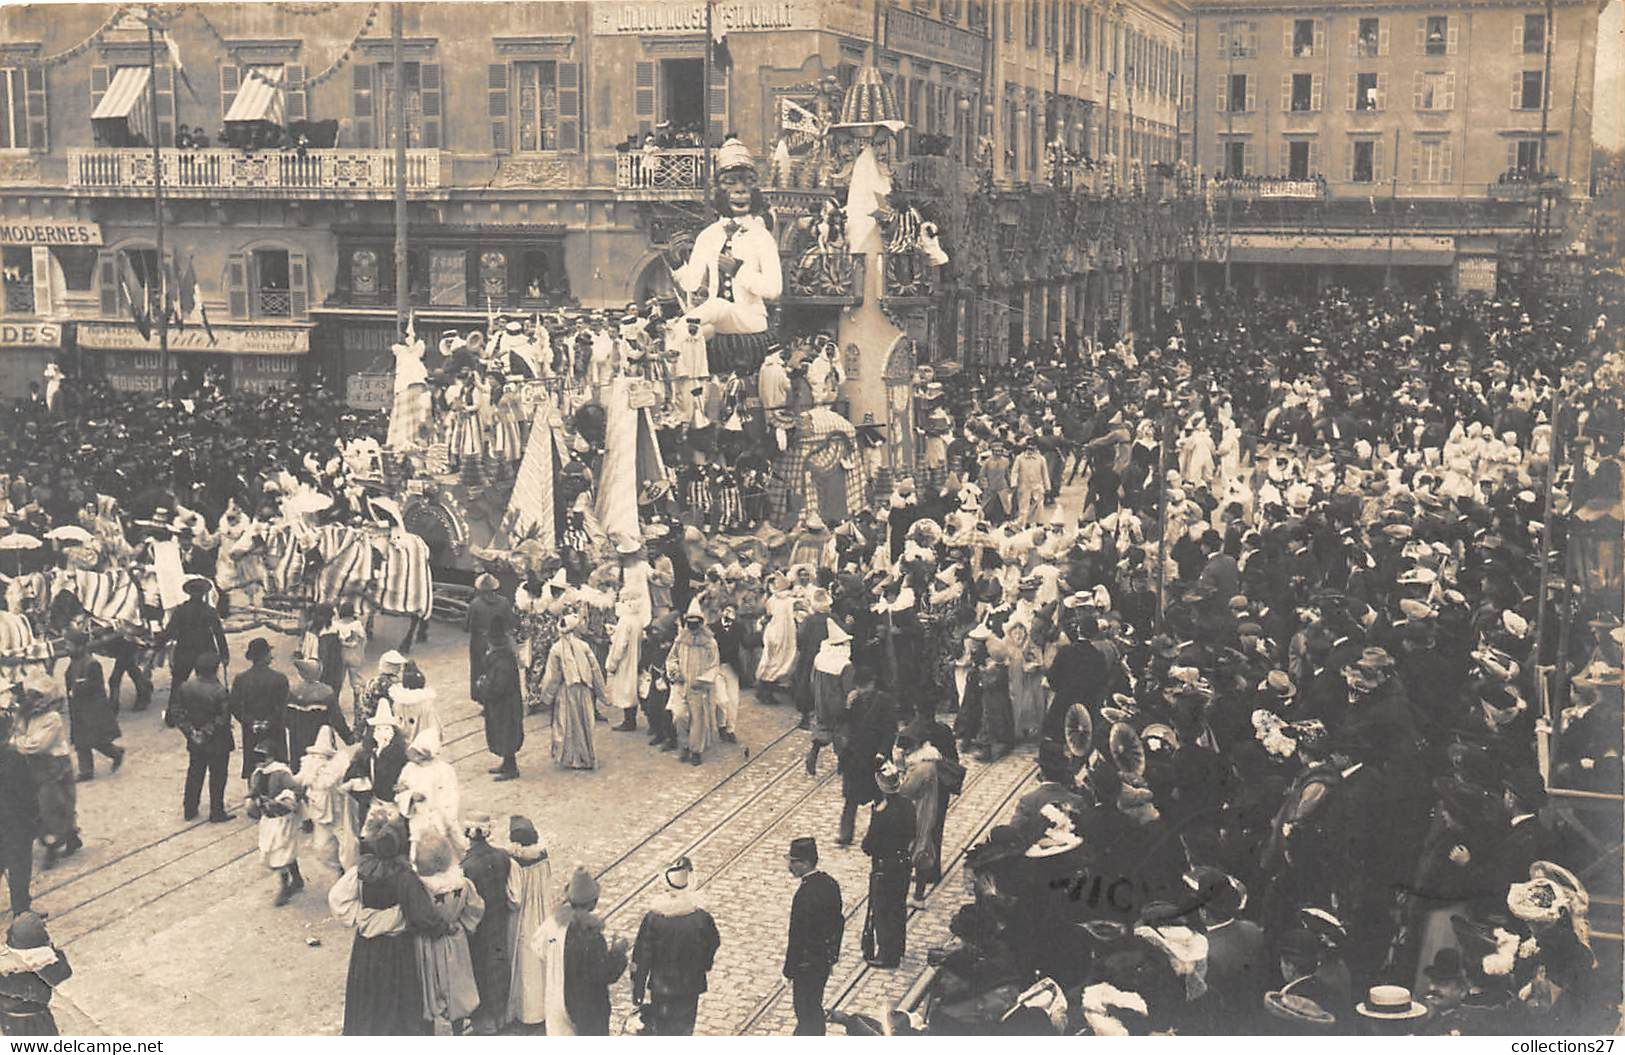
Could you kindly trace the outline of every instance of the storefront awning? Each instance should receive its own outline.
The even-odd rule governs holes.
[[[148,137],[149,113],[147,94],[150,72],[148,66],[119,67],[91,116],[92,121],[124,121],[131,136]]]
[[[267,122],[279,125],[285,122],[280,84],[282,76],[282,67],[257,67],[245,74],[231,107],[225,118],[225,122]]]
[[[1230,260],[1235,263],[1306,265],[1405,266],[1450,266],[1456,258],[1455,240],[1451,237],[1408,235],[1368,235],[1237,233],[1230,243]],[[1215,258],[1223,259],[1223,242],[1214,251]]]

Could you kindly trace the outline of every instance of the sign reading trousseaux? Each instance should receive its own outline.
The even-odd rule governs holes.
[[[663,2],[659,0],[641,0],[636,2],[594,4],[594,29],[598,35],[704,33],[707,28],[706,2]],[[735,32],[817,29],[820,24],[819,4],[814,0],[727,0],[712,5],[710,26],[715,35]]]

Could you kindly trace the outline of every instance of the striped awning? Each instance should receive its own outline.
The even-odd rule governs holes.
[[[254,67],[245,72],[231,107],[225,118],[225,122],[268,122],[280,125],[285,120],[280,84],[284,70],[279,66],[267,67]]]
[[[148,137],[149,111],[147,92],[151,69],[142,65],[117,68],[106,92],[102,96],[91,116],[91,120],[124,120],[132,136]]]

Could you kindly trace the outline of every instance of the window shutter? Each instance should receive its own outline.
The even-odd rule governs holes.
[[[1314,53],[1318,57],[1326,54],[1326,44],[1327,28],[1326,19],[1314,19],[1313,38]]]
[[[174,88],[174,73],[172,67],[165,65],[158,65],[154,71],[159,120],[159,141],[161,146],[174,147],[174,125],[175,111]]]
[[[248,263],[245,253],[236,253],[229,256],[227,265],[226,278],[228,315],[235,319],[244,319],[248,317]]]
[[[1358,97],[1358,79],[1356,74],[1350,74],[1347,79],[1346,109],[1352,111],[1356,109]]]
[[[1253,143],[1249,142],[1244,145],[1243,154],[1243,175],[1252,175],[1257,172],[1256,155],[1256,149]]]
[[[1523,16],[1520,15],[1514,19],[1514,49],[1515,54],[1522,54],[1524,45],[1524,23]]]
[[[1351,140],[1346,142],[1345,159],[1345,182],[1352,182],[1354,178],[1354,158],[1356,151],[1356,142]]]
[[[1308,174],[1311,179],[1321,175],[1320,146],[1317,140],[1311,140],[1308,149]]]
[[[1377,90],[1376,109],[1380,112],[1387,111],[1387,95],[1388,73],[1384,72],[1379,72],[1377,78]]]
[[[1454,20],[1451,20],[1447,26],[1447,54],[1452,56],[1456,55],[1458,51],[1459,29]]]
[[[1426,18],[1417,18],[1416,29],[1416,54],[1421,55],[1426,54]]]
[[[1521,71],[1514,71],[1510,77],[1510,108],[1514,110],[1521,110],[1522,94],[1521,88],[1522,76]]]
[[[1456,73],[1452,71],[1445,74],[1444,89],[1444,97],[1440,108],[1444,110],[1453,110],[1455,103],[1456,81]]]
[[[1256,97],[1256,78],[1251,76],[1244,75],[1245,79],[1245,108],[1248,113],[1255,112],[1257,108]]]
[[[1413,109],[1424,110],[1424,96],[1425,74],[1417,70],[1413,75]]]
[[[1352,58],[1357,56],[1358,44],[1358,19],[1351,21],[1347,50],[1348,56]]]
[[[491,142],[493,151],[497,153],[507,153],[510,149],[509,65],[501,63],[488,64],[488,117],[490,121]]]
[[[1555,54],[1556,34],[1556,23],[1555,16],[1546,19],[1546,48],[1542,50],[1552,50]]]
[[[1226,112],[1228,108],[1228,81],[1224,74],[1220,74],[1218,78],[1217,109],[1220,112]]]
[[[111,250],[104,250],[98,253],[98,263],[100,310],[102,318],[116,318],[121,312],[121,297],[118,274],[118,252]]]
[[[91,68],[90,86],[91,90],[91,113],[98,106],[109,84],[110,74],[109,67],[97,65]]]
[[[1313,73],[1311,81],[1311,110],[1318,113],[1322,108],[1323,86],[1323,75],[1319,73]]]
[[[48,122],[46,80],[46,69],[31,67],[25,70],[27,132],[29,149],[34,152],[44,152],[48,150]]]
[[[564,151],[579,151],[583,149],[581,130],[581,68],[579,63],[560,62],[557,66],[556,76],[559,141],[559,150]]]
[[[309,277],[306,254],[298,252],[290,251],[288,255],[289,266],[290,315],[295,318],[303,318],[308,315],[309,299]]]
[[[283,78],[285,106],[285,116],[288,121],[307,121],[309,113],[307,91],[305,87],[306,71],[305,66],[298,64],[285,65]]]
[[[1281,82],[1281,110],[1289,112],[1292,108],[1292,100],[1293,74],[1287,73],[1282,75]]]
[[[1221,24],[1218,34],[1218,49],[1219,57],[1226,57],[1229,53],[1229,36],[1228,23]]]
[[[1379,49],[1378,53],[1380,57],[1386,57],[1389,55],[1390,43],[1390,27],[1385,19],[1379,22]]]
[[[1440,157],[1440,167],[1439,182],[1448,184],[1453,182],[1453,142],[1447,140],[1441,144]]]
[[[1384,165],[1384,144],[1380,139],[1372,143],[1372,178],[1374,183],[1381,183],[1386,181],[1387,175]]]
[[[1282,178],[1289,178],[1290,172],[1291,142],[1284,139],[1280,142],[1278,156],[1278,175]]]
[[[1514,140],[1509,140],[1507,147],[1507,155],[1505,172],[1509,173],[1513,172],[1517,169],[1518,157],[1518,141]]]
[[[223,120],[225,116],[230,113],[232,107],[241,82],[240,68],[233,64],[222,64],[219,70],[221,114]]]
[[[1421,168],[1422,159],[1426,149],[1425,141],[1417,140],[1413,146],[1412,160],[1410,172],[1410,183],[1415,184],[1420,183],[1424,175]]]
[[[1283,56],[1289,58],[1294,56],[1293,46],[1294,42],[1295,22],[1291,17],[1283,18]]]
[[[356,147],[363,149],[373,148],[376,144],[374,132],[374,80],[377,72],[371,64],[357,63],[353,66],[352,85],[352,112]]]
[[[440,63],[422,63],[420,69],[419,89],[422,118],[422,146],[431,149],[441,149],[445,145],[442,136],[443,119],[443,85]]]
[[[634,111],[637,119],[640,134],[645,134],[653,129],[656,106],[656,79],[655,64],[651,62],[638,62],[635,69],[634,90]]]

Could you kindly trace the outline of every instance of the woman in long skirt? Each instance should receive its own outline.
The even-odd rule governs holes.
[[[759,697],[765,702],[779,702],[769,697],[781,696],[788,691],[789,683],[796,666],[796,628],[795,611],[796,599],[788,579],[776,573],[770,583],[772,591],[765,603],[766,624],[762,632],[762,648],[755,672]]]
[[[605,683],[597,658],[579,635],[580,617],[572,613],[559,620],[560,638],[549,651],[541,693],[544,703],[555,707],[553,724],[552,755],[557,764],[568,769],[595,769],[596,761],[593,738],[596,706],[605,696]]]
[[[1004,658],[1008,672],[1009,690],[1015,737],[1019,743],[1036,735],[1044,715],[1043,685],[1044,667],[1026,626],[1020,622],[1010,624],[1003,642]]]
[[[414,864],[434,907],[435,913],[448,930],[447,934],[419,934],[414,938],[424,1000],[424,1017],[436,1021],[445,1021],[458,1032],[480,1003],[467,936],[477,925],[484,912],[484,902],[453,856],[450,842],[437,832],[425,832],[414,851]]]
[[[546,1019],[545,967],[539,951],[532,946],[531,938],[552,911],[556,901],[548,852],[531,821],[523,816],[512,816],[509,822],[509,845],[503,847],[513,860],[507,879],[507,898],[511,910],[509,944],[511,958],[509,999],[507,1007],[507,1019],[528,1026],[540,1026]]]

